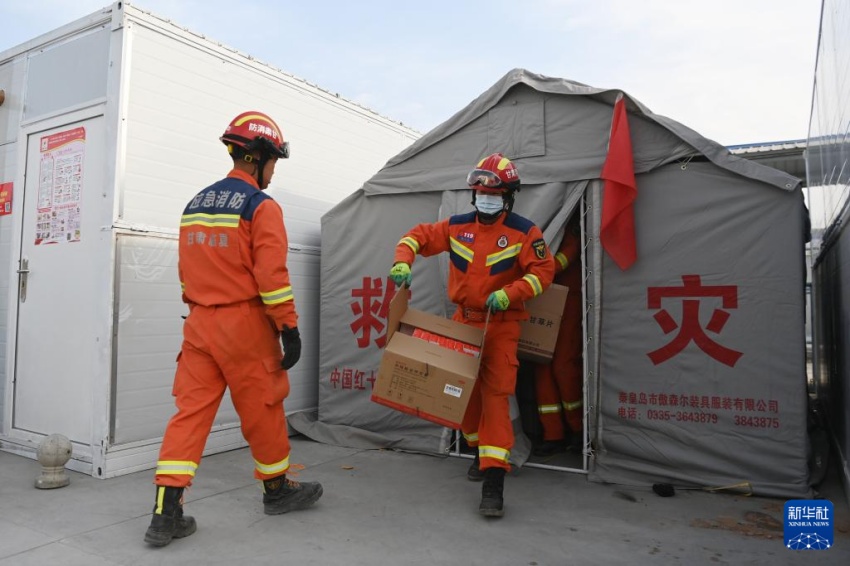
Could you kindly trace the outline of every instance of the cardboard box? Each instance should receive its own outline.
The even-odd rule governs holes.
[[[528,320],[522,321],[519,341],[518,354],[519,358],[539,363],[545,363],[551,361],[554,351],[560,326],[566,299],[569,289],[562,285],[552,284],[544,293],[526,302],[526,308],[530,315]]]
[[[400,289],[391,301],[388,322],[387,342],[370,400],[394,409],[450,428],[459,429],[479,370],[480,358],[477,354],[483,346],[484,338],[483,330],[408,307],[410,289]],[[425,331],[417,333],[446,337],[448,341],[430,341],[412,335],[417,328]],[[461,351],[445,342],[455,341],[472,346]]]

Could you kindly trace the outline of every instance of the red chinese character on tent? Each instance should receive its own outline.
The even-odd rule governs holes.
[[[333,389],[336,389],[339,384],[341,377],[339,370],[335,367],[330,375],[330,381]]]
[[[716,360],[732,368],[743,354],[728,348],[714,341],[708,336],[700,325],[699,314],[700,301],[704,298],[721,298],[722,309],[715,309],[705,329],[715,334],[719,334],[730,317],[729,313],[724,309],[737,309],[737,286],[702,286],[699,275],[682,275],[683,287],[648,287],[648,309],[662,309],[653,316],[664,333],[668,334],[678,328],[679,332],[669,344],[647,354],[655,365],[662,363],[677,355],[692,341],[707,354]],[[663,298],[682,298],[682,321],[679,325],[661,305]]]
[[[342,375],[342,389],[346,390],[348,389],[352,389],[353,383],[353,376],[354,370],[350,368],[344,368]]]
[[[378,334],[386,328],[385,322],[389,311],[389,304],[395,290],[395,283],[388,278],[385,290],[383,284],[385,280],[378,278],[363,277],[361,288],[352,289],[351,296],[357,300],[350,304],[352,312],[358,318],[349,326],[357,338],[358,348],[365,348],[370,345],[373,328]],[[374,339],[379,348],[384,348],[386,341],[386,333]]]

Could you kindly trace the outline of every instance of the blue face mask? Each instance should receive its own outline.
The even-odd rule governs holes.
[[[488,215],[494,215],[500,212],[504,209],[504,203],[502,195],[477,194],[475,198],[475,207],[481,214]]]

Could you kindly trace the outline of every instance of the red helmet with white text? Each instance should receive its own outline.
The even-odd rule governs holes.
[[[478,187],[485,190],[500,190],[512,192],[520,190],[520,180],[518,172],[514,164],[501,153],[493,153],[480,161],[470,172],[467,177],[467,184],[474,189]]]
[[[473,191],[472,203],[475,207],[478,191],[499,191],[502,196],[506,211],[512,211],[516,194],[520,189],[520,180],[518,172],[514,164],[501,153],[494,153],[480,160],[467,176],[467,183]]]
[[[263,156],[279,158],[288,158],[290,154],[289,143],[284,140],[280,129],[274,121],[267,115],[261,112],[249,111],[239,115],[230,122],[220,140],[227,146],[229,154],[234,155],[234,149],[239,148],[244,152],[248,153],[259,150]]]

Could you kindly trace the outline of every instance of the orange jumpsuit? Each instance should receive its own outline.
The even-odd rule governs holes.
[[[510,301],[508,310],[492,314],[487,329],[479,373],[461,427],[468,444],[479,449],[480,470],[492,467],[510,469],[509,458],[514,439],[509,410],[509,396],[514,394],[518,362],[516,353],[520,329],[519,321],[527,318],[524,301],[540,294],[550,285],[554,274],[554,264],[539,228],[530,221],[514,213],[504,213],[491,225],[479,224],[475,211],[467,214],[453,216],[440,222],[416,226],[401,239],[396,248],[394,261],[412,264],[417,253],[426,257],[448,251],[450,255],[448,296],[458,307],[452,319],[483,329],[486,320],[485,302],[492,292],[503,288]]]
[[[278,332],[285,326],[295,328],[297,319],[286,262],[288,246],[281,208],[273,199],[258,189],[256,181],[245,173],[233,169],[226,178],[199,192],[186,207],[181,220],[178,267],[184,301],[188,303],[190,312],[184,324],[184,337],[173,386],[177,412],[168,423],[157,464],[155,483],[162,486],[184,487],[191,484],[222,397],[227,386],[240,419],[242,434],[248,443],[255,462],[254,476],[261,480],[280,476],[288,470],[290,451],[283,402],[289,391],[288,375],[280,366],[282,355]]]
[[[562,414],[572,432],[581,434],[583,425],[582,396],[583,372],[582,351],[582,268],[580,260],[581,240],[577,218],[568,224],[559,250],[555,256],[556,274],[554,282],[569,287],[552,362],[548,364],[538,364],[535,369],[535,380],[538,411],[543,431],[543,438],[547,441],[557,441],[565,438]]]

